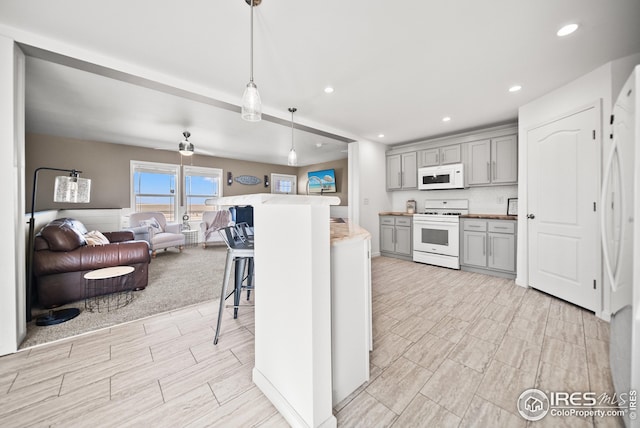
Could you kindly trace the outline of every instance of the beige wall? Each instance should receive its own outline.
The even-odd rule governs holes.
[[[339,197],[341,201],[340,206],[348,206],[348,158],[340,159],[340,160],[316,164],[297,168],[298,172],[297,171],[298,194],[306,194],[306,188],[308,179],[306,174],[310,171],[315,171],[329,169],[334,169],[336,176],[336,193],[324,194],[327,196],[335,196]]]
[[[54,203],[52,199],[54,178],[61,173],[45,171],[39,172],[36,212],[48,209],[109,208],[125,208],[130,206],[130,160],[180,164],[180,155],[175,151],[159,150],[116,144],[84,141],[38,134],[26,134],[26,211],[31,209],[31,191],[33,184],[33,171],[39,167],[47,167],[82,170],[81,176],[92,179],[91,202],[83,205]],[[257,185],[245,185],[235,182],[230,186],[226,184],[227,171],[231,171],[234,177],[249,175],[258,177],[261,181],[272,173],[290,174],[298,176],[298,182],[302,187],[299,193],[305,193],[307,171],[330,168],[336,169],[337,188],[343,205],[347,205],[347,160],[299,168],[287,166],[236,160],[196,154],[190,158],[182,158],[185,164],[223,169],[224,175],[223,196],[229,196],[254,193],[270,193],[270,187],[265,188],[263,182]]]

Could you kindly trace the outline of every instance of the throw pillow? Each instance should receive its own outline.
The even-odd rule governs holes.
[[[87,245],[92,246],[96,246],[109,244],[110,243],[108,239],[100,232],[96,230],[88,232],[84,235],[85,240],[87,241]]]
[[[145,220],[140,221],[140,226],[145,226],[154,229],[154,232],[157,233],[162,232],[161,226],[160,225],[157,220],[157,219],[152,217],[152,218]]]

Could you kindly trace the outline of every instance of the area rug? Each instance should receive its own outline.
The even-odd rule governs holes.
[[[172,249],[159,252],[149,265],[149,285],[143,290],[134,292],[134,299],[127,306],[107,312],[98,313],[85,310],[84,301],[79,301],[56,309],[78,307],[81,311],[79,316],[62,324],[41,327],[35,325],[35,318],[48,312],[43,309],[33,308],[33,321],[28,323],[26,338],[21,345],[21,349],[128,322],[199,303],[219,298],[226,255],[226,246],[206,247],[193,247],[184,249],[181,253]]]

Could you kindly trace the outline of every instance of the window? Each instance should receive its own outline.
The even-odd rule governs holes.
[[[297,194],[297,177],[294,175],[290,175],[271,173],[271,193],[288,194]]]
[[[179,200],[179,189],[177,185],[180,168],[179,165],[137,161],[132,160],[130,164],[131,178],[131,206],[136,212],[155,211],[162,212],[166,217],[168,221],[175,221],[177,217],[177,213]]]
[[[206,209],[205,200],[211,198],[221,197],[222,193],[221,178],[223,173],[222,169],[190,166],[183,166],[183,174],[185,193],[185,211],[190,215],[190,220],[202,220],[202,214]]]

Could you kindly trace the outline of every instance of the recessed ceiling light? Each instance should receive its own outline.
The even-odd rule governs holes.
[[[378,138],[383,138],[386,136],[383,134],[378,134]]]
[[[509,88],[509,92],[516,92],[521,90],[522,88],[522,86],[520,85],[513,85],[513,86]]]
[[[317,148],[321,148],[323,145],[323,143],[319,142],[315,144]]]
[[[557,36],[562,37],[566,36],[576,31],[578,27],[578,24],[573,23],[564,26],[557,31]]]
[[[443,122],[447,122],[451,121],[451,117],[447,116],[445,117],[443,117],[442,120]]]
[[[328,94],[332,93],[334,92],[334,88],[330,86],[326,86],[328,87],[325,87],[324,92]]]

